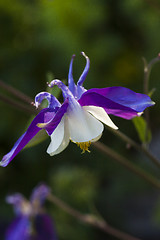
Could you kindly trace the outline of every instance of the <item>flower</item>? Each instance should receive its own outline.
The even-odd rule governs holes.
[[[13,205],[16,216],[14,220],[10,225],[6,231],[5,240],[21,240],[19,239],[28,240],[57,240],[57,239],[51,218],[46,214],[42,208],[43,205],[46,198],[50,192],[50,190],[46,185],[42,184],[41,184],[33,190],[30,200],[30,201],[24,198],[24,196],[19,193],[16,193],[7,197],[6,200],[8,203]]]
[[[40,105],[43,99],[48,99],[48,107],[42,110],[33,120],[25,133],[17,141],[9,153],[4,156],[0,163],[1,166],[5,167],[20,151],[41,129],[45,129],[48,134],[51,138],[51,142],[46,152],[52,156],[61,152],[68,146],[70,140],[75,143],[81,148],[83,152],[88,151],[92,141],[93,142],[97,141],[101,136],[104,128],[103,123],[114,129],[118,129],[116,125],[112,121],[108,115],[111,114],[126,119],[131,119],[134,117],[141,115],[145,108],[154,105],[149,96],[144,94],[136,93],[129,89],[122,87],[94,88],[87,90],[82,86],[89,70],[90,62],[88,58],[83,51],[82,54],[86,60],[86,65],[76,85],[74,82],[72,74],[72,67],[75,56],[74,54],[71,60],[68,77],[68,87],[61,81],[57,79],[53,80],[49,85],[50,88],[56,85],[62,90],[64,101],[62,105],[52,94],[46,92],[42,92],[36,95],[35,100],[36,109]]]

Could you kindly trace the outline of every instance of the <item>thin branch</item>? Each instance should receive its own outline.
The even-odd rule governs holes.
[[[145,58],[143,58],[144,64],[144,93],[148,95],[149,91],[149,79],[152,67],[154,64],[160,61],[160,52],[157,57],[153,59],[148,63],[147,62]]]
[[[24,112],[26,112],[30,114],[36,114],[39,112],[34,108],[32,107],[31,109],[31,107],[21,103],[18,101],[14,100],[11,98],[7,97],[2,94],[0,94],[0,100],[1,100],[6,103],[16,108],[17,109],[19,109],[23,111]]]
[[[118,162],[132,172],[143,179],[149,183],[153,186],[159,189],[160,189],[160,181],[155,178],[151,175],[142,169],[139,168],[127,159],[114,151],[112,149],[100,142],[95,142],[97,143],[93,143],[93,144],[97,149],[110,157],[114,160]]]
[[[159,160],[148,151],[147,148],[142,145],[140,145],[130,138],[120,131],[119,130],[115,130],[111,128],[107,127],[108,131],[109,130],[124,141],[124,142],[128,143],[132,146],[137,150],[140,152],[143,152],[156,166],[160,168],[160,160]]]
[[[77,210],[74,209],[63,201],[57,197],[52,194],[51,193],[48,197],[48,200],[56,205],[62,209],[70,215],[82,222],[89,225],[93,226],[119,239],[124,240],[141,240],[138,238],[134,237],[115,228],[109,225],[108,223],[94,215],[90,214],[83,214]]]
[[[1,87],[10,93],[11,93],[16,97],[22,100],[27,103],[32,104],[30,103],[34,101],[31,99],[31,98],[20,91],[16,89],[8,84],[4,83],[1,79],[0,81],[0,87]]]
[[[149,93],[149,79],[152,67],[154,64],[160,61],[160,52],[157,57],[153,59],[148,63],[147,62],[145,58],[143,58],[144,64],[144,92],[147,96]],[[145,139],[147,143],[148,133],[149,135],[150,120],[149,113],[149,109],[147,108],[144,113],[144,114],[146,121],[147,125],[146,123],[145,138]]]

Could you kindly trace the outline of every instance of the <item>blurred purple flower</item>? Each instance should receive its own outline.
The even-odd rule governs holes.
[[[35,100],[35,106],[38,108],[44,98],[48,100],[48,107],[42,110],[34,119],[24,134],[17,141],[9,153],[4,156],[0,163],[1,166],[5,167],[20,151],[42,128],[45,129],[48,134],[51,138],[51,142],[46,152],[52,156],[61,152],[68,146],[70,140],[78,145],[84,152],[87,151],[91,143],[97,141],[101,136],[104,128],[103,123],[114,129],[118,129],[116,125],[112,121],[108,115],[111,114],[126,119],[131,119],[134,117],[141,115],[145,108],[154,105],[149,96],[144,94],[136,93],[129,89],[122,87],[111,87],[99,89],[98,88],[94,88],[87,90],[83,87],[83,83],[88,73],[90,64],[89,58],[82,51],[82,55],[86,58],[86,66],[76,85],[73,80],[72,71],[73,60],[75,56],[74,54],[72,57],[69,70],[68,81],[68,87],[59,80],[53,80],[49,85],[50,88],[56,85],[62,90],[64,101],[62,105],[54,96],[47,92],[42,92],[36,95]]]
[[[31,196],[30,201],[26,200],[22,195],[18,193],[11,195],[6,198],[6,200],[8,203],[13,205],[16,216],[16,217],[12,223],[11,223],[6,232],[5,240],[47,240],[57,240],[57,239],[51,218],[44,212],[43,205],[46,198],[50,192],[50,190],[46,185],[42,184],[43,185],[40,185],[34,189]]]

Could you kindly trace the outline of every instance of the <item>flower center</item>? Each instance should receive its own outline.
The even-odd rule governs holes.
[[[87,142],[76,142],[77,146],[80,147],[81,151],[82,149],[82,153],[85,153],[85,151],[90,152],[88,148],[90,147],[91,143],[91,141]]]

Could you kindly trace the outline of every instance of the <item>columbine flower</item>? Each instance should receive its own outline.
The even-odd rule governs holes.
[[[13,205],[15,211],[16,217],[7,230],[5,238],[5,240],[57,240],[57,239],[54,228],[53,227],[52,221],[48,215],[46,214],[42,208],[44,202],[46,198],[50,192],[49,188],[45,185],[44,184],[35,188],[31,196],[30,201],[26,199],[19,193],[14,194],[7,197],[6,200],[8,203]]]
[[[83,83],[88,73],[90,62],[88,57],[82,51],[82,55],[86,58],[86,66],[76,85],[73,80],[72,71],[73,60],[75,56],[74,54],[72,57],[69,70],[68,81],[68,86],[59,80],[53,80],[49,85],[50,88],[56,85],[61,89],[64,99],[63,105],[54,96],[47,92],[42,92],[36,95],[35,100],[35,106],[38,108],[44,98],[48,100],[48,107],[42,110],[34,119],[27,130],[15,144],[9,153],[5,155],[0,163],[1,166],[5,167],[20,151],[41,129],[45,129],[48,134],[51,138],[51,142],[46,152],[52,156],[61,152],[66,148],[70,140],[75,143],[84,151],[89,151],[88,149],[92,142],[97,141],[101,136],[104,128],[103,123],[114,129],[117,129],[117,127],[108,116],[109,113],[122,118],[129,119],[141,115],[144,109],[155,104],[151,101],[150,97],[144,94],[136,93],[129,89],[122,87],[111,87],[99,89],[95,88],[87,90],[83,87]]]

